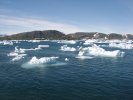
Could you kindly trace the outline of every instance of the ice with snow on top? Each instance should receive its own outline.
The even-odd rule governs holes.
[[[88,56],[86,55],[91,56],[97,56],[110,57],[123,57],[124,56],[124,52],[122,52],[119,50],[110,51],[106,51],[106,50],[100,47],[95,44],[93,45],[91,46],[93,47],[90,47],[82,48],[79,52],[78,56]]]
[[[32,59],[27,63],[30,64],[47,64],[56,63],[56,59],[59,57],[46,57],[38,58],[36,56],[32,57]]]
[[[61,46],[60,50],[65,51],[75,51],[77,50],[73,47],[69,47],[66,45],[62,45],[64,46]]]
[[[125,43],[111,43],[110,42],[109,47],[114,47],[122,49],[133,49],[133,44]]]

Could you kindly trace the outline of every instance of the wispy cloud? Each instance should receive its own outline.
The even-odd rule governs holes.
[[[62,23],[49,21],[47,20],[37,18],[27,17],[28,16],[24,17],[20,17],[22,18],[18,17],[4,15],[0,15],[0,26],[4,26],[5,28],[5,34],[7,31],[7,34],[10,34],[15,32],[15,27],[16,28],[16,32],[30,31],[35,30],[58,30],[67,34],[70,33],[81,31],[83,31],[83,30],[76,26]],[[18,30],[19,28],[20,30],[20,31]],[[14,29],[12,29],[13,27]],[[11,33],[8,33],[9,32]]]

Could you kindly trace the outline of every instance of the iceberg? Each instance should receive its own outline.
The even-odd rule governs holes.
[[[51,64],[56,63],[56,59],[60,57],[46,57],[38,58],[35,56],[33,57],[32,58],[28,63],[29,64]]]
[[[122,52],[119,50],[110,51],[106,51],[106,50],[100,47],[95,44],[93,45],[91,46],[93,47],[88,47],[80,49],[79,53],[78,54],[79,58],[81,56],[96,56],[109,57],[123,57],[124,56],[124,52]]]
[[[62,45],[64,46],[61,46],[60,50],[65,51],[75,51],[77,50],[73,47],[69,47],[66,45]]]

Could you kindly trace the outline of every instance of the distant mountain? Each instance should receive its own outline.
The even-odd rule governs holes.
[[[125,35],[121,34],[113,33],[108,34],[96,32],[75,32],[77,33],[69,34],[68,35],[68,36],[73,38],[76,39],[105,39],[109,40],[116,39],[120,40],[124,39],[133,40],[133,35],[129,34],[123,34]]]
[[[105,37],[107,35],[103,33],[93,32],[75,32],[77,33],[69,34],[67,35],[69,36],[76,39],[100,39]]]
[[[47,30],[43,31],[36,31],[26,32],[15,34],[13,35],[0,37],[0,40],[31,40],[35,39],[42,40],[62,40],[67,39],[65,40],[70,40],[75,39],[73,40],[89,39],[103,39],[108,40],[117,39],[121,40],[124,39],[133,40],[133,35],[129,34],[122,34],[112,33],[108,34],[96,32],[78,32],[66,35],[63,33],[59,31],[55,30]]]
[[[12,35],[3,37],[4,38],[0,38],[0,39],[15,40],[24,40],[39,39],[43,39],[44,40],[49,39],[50,40],[57,39],[61,40],[59,39],[68,39],[70,38],[61,32],[54,30],[46,30],[44,31],[39,31],[25,32]]]

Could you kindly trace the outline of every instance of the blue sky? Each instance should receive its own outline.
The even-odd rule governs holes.
[[[92,31],[97,32],[112,33],[112,32],[124,34],[127,33],[133,33],[133,9],[132,4],[133,6],[133,0],[0,0],[0,34],[13,34],[26,31],[41,30],[45,30],[54,29],[58,30],[67,34],[79,31],[92,32]]]

